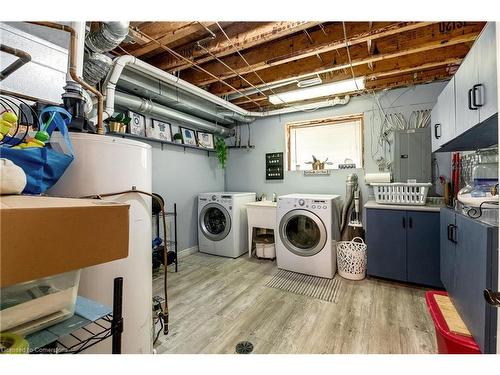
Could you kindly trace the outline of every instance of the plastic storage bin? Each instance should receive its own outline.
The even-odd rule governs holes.
[[[351,280],[359,280],[364,279],[366,275],[367,255],[367,247],[362,238],[356,237],[351,241],[341,241],[337,243],[337,258],[338,272],[341,277]]]
[[[369,185],[373,186],[375,198],[376,202],[382,204],[425,205],[429,187],[433,185],[430,183],[372,183]]]
[[[481,354],[479,347],[472,337],[469,337],[453,333],[449,329],[445,320],[433,295],[449,295],[445,292],[439,291],[426,291],[426,301],[429,312],[434,322],[438,351],[439,354]]]
[[[35,332],[44,328],[71,317],[74,313],[80,275],[80,270],[77,270],[68,272],[18,284],[6,287],[0,289],[0,332],[6,331],[24,336],[30,333]]]

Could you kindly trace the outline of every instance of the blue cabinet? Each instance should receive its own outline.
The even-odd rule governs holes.
[[[442,287],[440,275],[440,215],[436,212],[412,211],[406,211],[408,224],[406,234],[407,262],[407,281],[415,283],[439,287]]]
[[[497,309],[487,304],[483,296],[484,289],[488,288],[494,290],[498,290],[498,228],[470,218],[449,209],[443,209],[441,217],[442,256],[441,260],[442,266],[442,280],[458,312],[479,346],[483,353],[495,353],[496,346]]]
[[[367,223],[366,240],[367,238],[367,274],[402,281],[406,281],[406,211],[390,210],[367,209],[366,217]]]
[[[407,210],[370,209],[366,209],[366,232],[368,259],[367,274],[396,280],[415,283],[438,287],[442,287],[440,276],[440,245],[439,212],[430,212]]]

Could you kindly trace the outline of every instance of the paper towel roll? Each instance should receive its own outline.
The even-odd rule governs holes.
[[[379,173],[369,173],[365,174],[365,182],[366,184],[375,183],[390,183],[391,181],[391,176],[390,172],[383,172]]]

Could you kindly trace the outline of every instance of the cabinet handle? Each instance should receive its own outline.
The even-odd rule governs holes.
[[[412,217],[410,217],[409,220],[409,228],[412,228]]]
[[[450,241],[454,243],[457,243],[456,236],[456,232],[457,226],[452,224],[451,226],[451,230],[450,232],[451,236]]]
[[[441,131],[438,135],[437,129],[441,127],[441,125],[442,124],[438,123],[434,125],[434,134],[436,139],[439,139],[441,136]]]
[[[405,228],[406,228],[406,221],[404,216],[402,219],[402,227]]]
[[[473,88],[469,89],[468,94],[468,108],[471,110],[476,110],[478,109],[472,106],[472,101],[473,89],[471,89]]]
[[[452,224],[448,224],[447,229],[447,238],[449,241],[453,241],[452,240],[451,236]]]
[[[478,107],[482,107],[483,105],[482,101],[481,99],[481,103],[477,103],[476,100],[476,93],[479,91],[480,95],[482,93],[480,92],[479,89],[485,87],[481,84],[475,84],[473,87],[473,93],[472,98],[473,106]],[[482,97],[481,98],[482,100]]]
[[[500,305],[500,293],[496,292],[493,292],[493,291],[489,289],[485,289],[483,293],[484,297],[488,304],[499,307]]]

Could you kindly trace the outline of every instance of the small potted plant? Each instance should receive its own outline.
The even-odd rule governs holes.
[[[127,116],[123,113],[120,113],[113,117],[109,117],[106,121],[108,125],[108,128],[109,132],[114,132],[125,133],[129,124],[130,124],[131,120],[131,118]]]
[[[175,133],[173,137],[175,143],[181,144],[182,142],[182,135],[179,133]]]
[[[227,158],[227,146],[223,138],[217,137],[215,143],[215,149],[217,156],[219,164],[223,170],[226,166]]]

